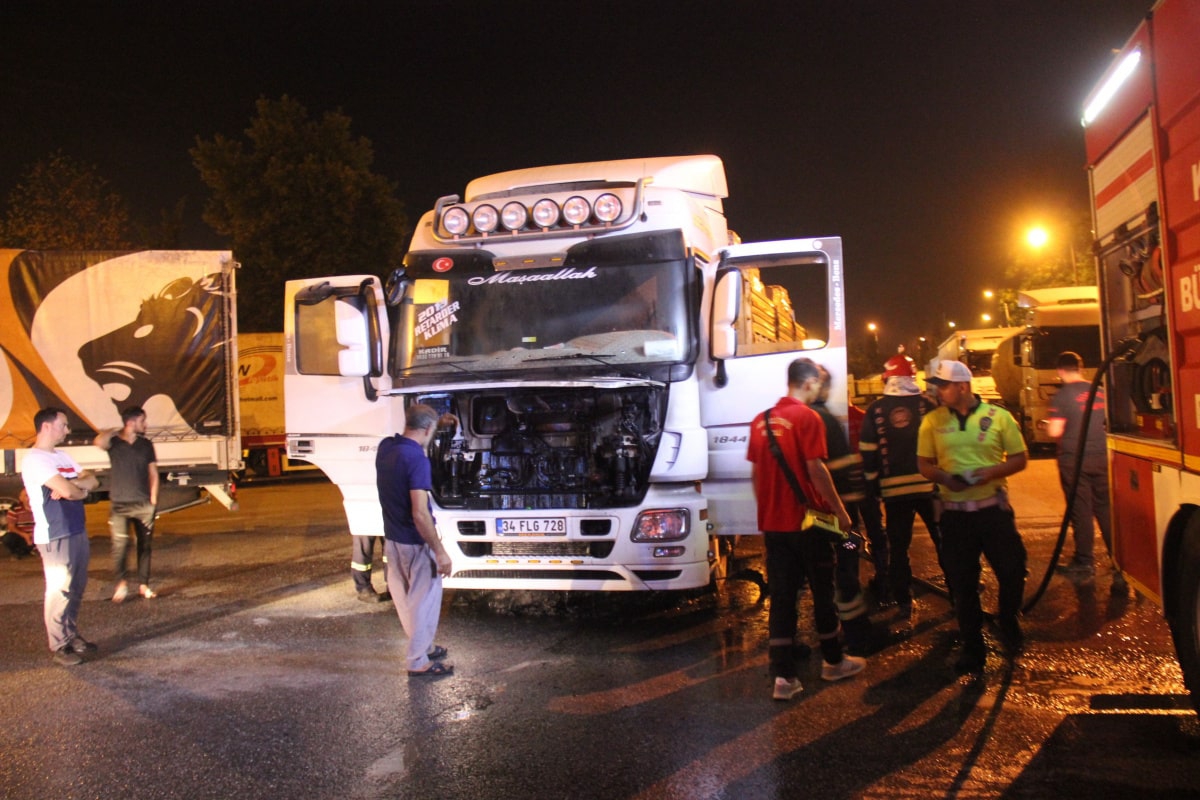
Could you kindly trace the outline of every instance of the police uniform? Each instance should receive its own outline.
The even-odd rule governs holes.
[[[940,486],[943,510],[940,521],[943,559],[953,597],[964,649],[956,668],[962,673],[982,670],[986,654],[982,634],[983,615],[978,592],[981,554],[987,558],[999,583],[999,624],[1010,645],[1018,645],[1021,637],[1017,616],[1022,605],[1026,568],[1026,551],[1015,525],[1014,513],[1007,499],[1005,478],[974,484],[959,492]],[[919,429],[917,455],[936,460],[938,468],[956,476],[969,476],[973,470],[1003,462],[1007,455],[1023,454],[1026,448],[1018,426],[1007,410],[973,396],[975,404],[964,416],[948,406],[938,407],[925,416]]]

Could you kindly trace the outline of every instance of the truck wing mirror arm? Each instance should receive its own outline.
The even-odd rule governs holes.
[[[312,306],[317,305],[337,293],[328,280],[317,284],[313,284],[308,286],[296,293],[295,298],[295,302],[301,305],[308,306]]]
[[[742,277],[737,269],[722,267],[717,272],[712,303],[712,313],[710,329],[710,355],[716,365],[714,383],[718,388],[726,386],[728,379],[724,359],[735,357],[737,349],[737,329],[736,325],[740,309],[742,289]]]
[[[378,312],[378,304],[374,289],[373,279],[368,278],[362,281],[359,287],[359,293],[365,305],[369,329],[368,340],[370,363],[368,374],[363,376],[364,394],[371,403],[378,400],[378,393],[371,381],[372,377],[381,377],[383,369],[383,348],[382,335]]]

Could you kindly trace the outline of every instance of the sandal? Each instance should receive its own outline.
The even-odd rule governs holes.
[[[433,661],[439,660],[444,658],[448,655],[448,651],[445,647],[435,644],[427,654],[427,658]]]
[[[445,664],[441,662],[431,662],[430,666],[423,670],[408,670],[409,677],[425,677],[434,678],[447,676],[453,673],[453,666]]]
[[[128,588],[125,582],[120,582],[115,590],[112,598],[112,602],[120,604],[126,599],[128,592]]]
[[[152,599],[158,596],[156,592],[155,592],[147,586],[143,585],[139,590],[142,597],[146,599]]]

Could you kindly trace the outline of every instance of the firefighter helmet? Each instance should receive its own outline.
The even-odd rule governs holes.
[[[884,365],[884,378],[899,377],[915,377],[916,374],[913,359],[905,354],[903,344],[898,349],[897,354],[890,358]]]

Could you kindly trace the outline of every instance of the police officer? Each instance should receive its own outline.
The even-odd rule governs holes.
[[[1023,598],[1027,556],[1007,498],[1006,477],[1026,468],[1027,453],[1018,425],[1006,409],[984,401],[971,391],[971,372],[959,361],[943,360],[929,383],[936,386],[942,405],[925,416],[919,429],[917,453],[919,473],[940,487],[943,509],[940,521],[943,558],[962,638],[962,652],[954,667],[959,674],[981,673],[987,656],[982,631],[983,616],[978,591],[981,555],[986,556],[999,582],[999,627],[1010,656],[1019,651],[1024,639],[1017,619]]]

